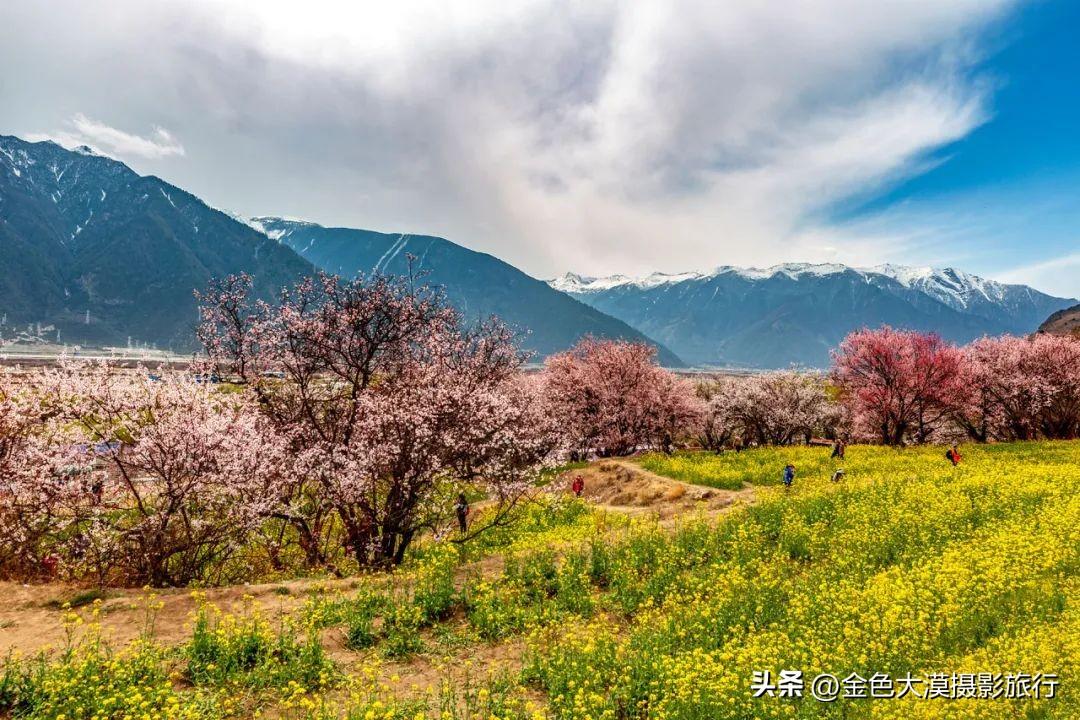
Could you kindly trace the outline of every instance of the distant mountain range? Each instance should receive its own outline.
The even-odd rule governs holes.
[[[314,223],[271,217],[247,219],[249,225],[295,251],[302,257],[328,272],[348,277],[361,273],[405,274],[409,272],[409,257],[414,258],[412,270],[426,273],[424,281],[443,288],[451,302],[469,319],[482,319],[495,314],[512,327],[529,333],[522,336],[523,345],[542,357],[568,348],[584,335],[652,341],[627,324],[551,288],[547,284],[488,254],[473,251],[442,238],[423,235],[381,233],[367,230],[324,227]],[[661,344],[658,348],[658,359],[666,366],[683,366],[683,361]]]
[[[937,332],[950,341],[965,342],[986,334],[1032,333],[1049,314],[1075,304],[1076,300],[1052,297],[1026,286],[1002,284],[953,269],[914,268],[890,265],[861,269],[838,264],[785,264],[764,269],[721,267],[710,273],[654,274],[638,278],[618,275],[604,278],[584,277],[570,273],[548,284],[624,321],[661,342],[693,365],[712,366],[783,367],[795,364],[821,368],[829,363],[829,352],[853,329],[883,325]]]
[[[416,255],[418,269],[431,271],[426,281],[444,286],[450,301],[470,320],[494,314],[521,331],[522,345],[542,356],[565,349],[585,335],[653,342],[627,324],[579,302],[495,258],[439,238],[334,228],[271,218],[244,220],[212,208],[195,196],[155,177],[139,175],[123,163],[97,154],[88,148],[68,150],[52,142],[31,142],[0,135],[0,340],[20,335],[61,343],[124,345],[130,340],[180,352],[193,349],[197,312],[192,290],[204,288],[210,278],[245,271],[254,276],[256,293],[263,298],[319,268],[349,277],[359,272],[406,273],[408,254]],[[668,366],[682,366],[678,357],[660,345],[657,357]]]
[[[664,365],[776,367],[827,364],[829,351],[852,329],[883,324],[933,331],[959,343],[984,334],[1033,332],[1048,315],[1077,303],[1022,286],[1001,284],[951,269],[938,270],[884,266],[860,270],[840,265],[787,264],[762,270],[722,267],[711,273],[655,274],[641,278],[586,278],[571,274],[545,284],[500,260],[437,237],[331,227],[274,217],[242,218],[216,210],[191,194],[156,177],[139,175],[126,165],[85,148],[67,150],[51,142],[31,142],[0,135],[0,340],[20,335],[62,343],[122,344],[131,341],[181,352],[193,349],[197,312],[192,292],[213,278],[245,270],[254,276],[256,293],[263,298],[319,268],[345,276],[374,272],[406,273],[410,255],[428,282],[444,287],[449,300],[470,320],[495,315],[521,331],[523,345],[541,357],[567,348],[586,335],[653,342]]]
[[[311,264],[259,232],[210,207],[196,197],[156,177],[139,175],[126,165],[83,148],[71,152],[51,142],[32,143],[0,135],[0,315],[4,320],[0,335],[10,339],[25,324],[53,326],[41,335],[50,342],[124,345],[129,339],[179,351],[192,350],[197,316],[192,290],[205,287],[210,278],[244,270],[255,276],[257,294],[270,297],[277,288],[315,271]]]

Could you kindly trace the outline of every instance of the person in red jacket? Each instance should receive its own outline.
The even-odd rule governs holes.
[[[576,497],[581,497],[584,489],[584,482],[582,477],[578,475],[573,480],[571,488],[573,492]]]
[[[954,467],[960,464],[962,459],[958,449],[958,446],[954,444],[946,453],[946,456],[950,461]]]

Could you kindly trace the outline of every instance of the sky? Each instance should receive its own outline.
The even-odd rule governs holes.
[[[332,225],[439,235],[502,258],[535,276],[705,270],[722,265],[765,266],[782,262],[894,263],[953,267],[1067,296],[1080,297],[1080,55],[1073,33],[1080,24],[1080,3],[1063,0],[791,0],[724,2],[705,0],[576,1],[506,0],[364,2],[200,0],[40,0],[0,6],[0,134],[88,145],[197,194],[212,206],[248,215],[280,215]]]

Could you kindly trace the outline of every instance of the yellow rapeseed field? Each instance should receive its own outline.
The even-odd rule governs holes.
[[[945,461],[943,447],[897,449],[855,446],[838,462],[823,448],[769,448],[736,453],[644,457],[639,461],[653,472],[720,489],[755,486],[755,502],[718,514],[681,516],[675,524],[597,510],[583,502],[553,496],[523,510],[515,526],[465,549],[432,539],[420,544],[407,566],[393,575],[363,577],[348,592],[316,593],[288,618],[271,618],[255,606],[224,614],[204,605],[194,618],[191,639],[179,646],[161,646],[150,636],[116,650],[94,635],[46,658],[9,658],[0,677],[0,706],[19,718],[85,718],[248,717],[390,719],[710,720],[772,718],[1080,718],[1080,442],[965,446],[959,467]],[[779,484],[783,466],[796,465],[796,480],[789,490]],[[67,622],[94,622],[93,611],[69,615]],[[442,682],[410,683],[437,672]]]

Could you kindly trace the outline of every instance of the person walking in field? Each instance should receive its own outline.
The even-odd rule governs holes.
[[[51,579],[55,578],[60,562],[60,558],[57,554],[50,553],[43,558],[40,562],[41,569],[47,578]]]
[[[951,462],[954,467],[960,464],[962,458],[959,452],[958,446],[954,444],[946,453],[946,458]]]
[[[581,497],[584,489],[584,482],[582,477],[579,475],[574,478],[571,488],[573,492],[576,497]]]
[[[843,440],[839,439],[834,442],[831,458],[843,460],[845,456],[846,446]]]
[[[469,510],[469,504],[463,492],[458,495],[457,500],[454,506],[454,510],[457,518],[460,532],[463,536],[466,533]]]
[[[785,466],[783,474],[783,483],[786,489],[791,489],[795,475],[795,466],[789,463]]]

